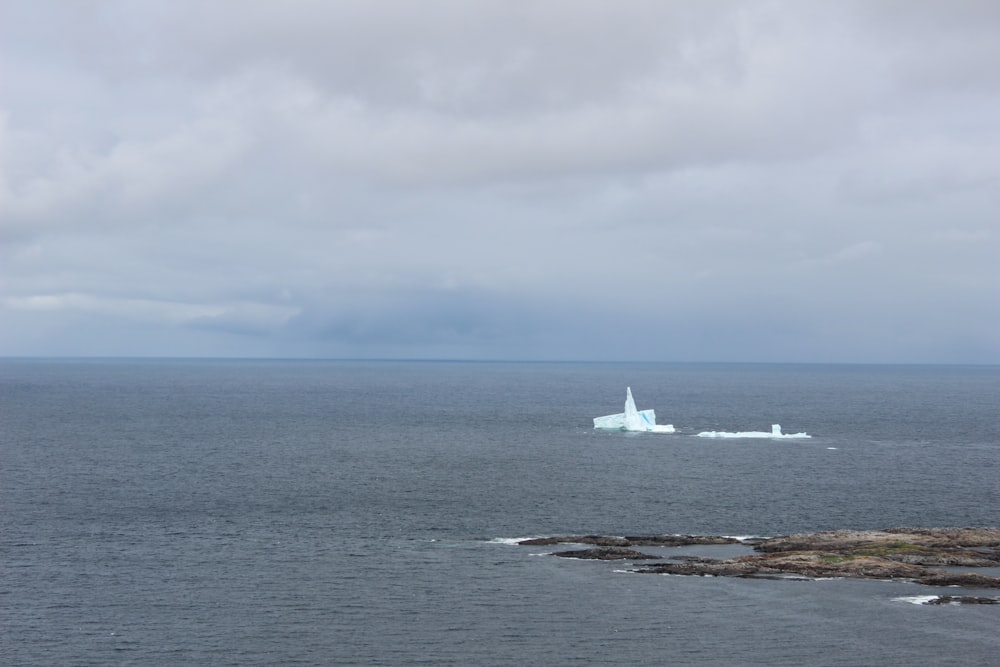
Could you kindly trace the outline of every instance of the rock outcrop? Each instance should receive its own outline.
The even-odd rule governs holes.
[[[903,579],[934,586],[959,586],[973,588],[1000,588],[1000,577],[938,569],[942,567],[1000,568],[1000,528],[897,528],[881,531],[857,531],[843,530],[784,536],[750,541],[728,537],[667,535],[632,537],[581,536],[540,538],[521,541],[521,545],[547,545],[567,543],[591,544],[596,548],[562,552],[556,555],[577,558],[658,560],[633,571],[641,573],[768,578],[815,578],[836,577],[890,579]],[[725,559],[690,557],[661,559],[630,549],[636,546],[676,546],[750,543],[758,553]]]
[[[1000,600],[996,598],[984,597],[960,596],[939,596],[922,603],[928,605],[961,604],[982,604],[993,605],[1000,604]]]
[[[654,557],[632,549],[621,547],[595,547],[595,548],[580,550],[574,550],[554,553],[553,555],[561,557],[585,559],[598,560],[648,560]]]

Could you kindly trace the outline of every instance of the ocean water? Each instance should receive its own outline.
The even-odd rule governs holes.
[[[633,664],[656,665],[1000,665],[1000,606],[920,606],[905,599],[933,594],[999,594],[876,581],[776,581],[629,574],[625,563],[564,560],[512,541],[538,535],[684,533],[764,536],[840,528],[1000,525],[1000,367],[163,360],[0,360],[0,665],[516,665]],[[620,410],[629,384],[640,409],[655,408],[659,422],[675,424],[675,435],[593,431],[591,418]],[[814,436],[808,440],[710,440],[694,437],[701,430],[769,430],[772,423]],[[713,552],[689,547],[669,554]]]

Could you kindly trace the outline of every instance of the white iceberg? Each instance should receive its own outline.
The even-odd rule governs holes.
[[[804,432],[789,434],[782,433],[780,424],[773,424],[770,432],[762,431],[744,431],[738,432],[716,431],[706,431],[698,433],[696,437],[713,438],[760,438],[783,439],[794,439],[811,438],[811,435]]]
[[[606,429],[640,432],[675,433],[674,425],[656,425],[655,410],[651,409],[639,411],[636,407],[630,388],[627,386],[624,412],[595,418],[593,419],[595,429]]]

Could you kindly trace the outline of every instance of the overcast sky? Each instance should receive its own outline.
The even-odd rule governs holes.
[[[746,1],[455,0],[344,2],[324,0],[5,0],[0,8],[0,355],[69,355],[1000,363],[1000,3],[990,0]]]

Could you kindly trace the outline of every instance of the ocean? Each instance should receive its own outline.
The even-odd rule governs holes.
[[[843,580],[787,581],[632,574],[627,563],[553,558],[551,548],[516,546],[517,538],[572,534],[683,534],[766,536],[842,528],[1000,526],[1000,366],[906,366],[227,360],[26,360],[0,359],[0,663],[6,665],[1000,665],[1000,605],[921,606],[907,598],[937,594],[997,595],[997,591],[937,589],[904,582]],[[640,409],[655,408],[659,424],[674,423],[676,434],[594,431],[592,418],[621,411],[628,385]],[[704,439],[697,432],[768,430],[775,423],[810,440]],[[684,547],[671,554],[723,555],[746,547]]]

